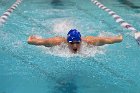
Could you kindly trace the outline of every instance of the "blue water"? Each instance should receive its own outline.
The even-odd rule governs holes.
[[[57,2],[54,0],[24,0],[19,6],[12,14],[4,25],[0,29],[0,93],[139,93],[140,91],[140,58],[139,54],[140,52],[140,48],[135,41],[133,37],[133,33],[127,30],[122,28],[118,23],[115,23],[115,20],[105,12],[90,2],[90,0],[58,0]],[[114,36],[120,34],[124,36],[123,42],[111,45],[107,45],[99,47],[89,46],[83,45],[83,50],[78,54],[71,54],[66,47],[66,45],[56,46],[57,47],[48,48],[41,46],[35,46],[26,44],[27,38],[31,35],[35,35],[43,37],[51,37],[60,35],[66,37],[67,31],[72,28],[75,28],[79,30],[83,36],[91,35],[98,36]],[[98,0],[103,4],[114,11],[121,16],[125,20],[133,25],[136,29],[140,30],[140,8],[134,8],[140,6],[140,1],[138,0],[119,0]],[[16,1],[7,0],[0,0],[0,13],[1,15]],[[127,1],[128,3],[123,3]]]

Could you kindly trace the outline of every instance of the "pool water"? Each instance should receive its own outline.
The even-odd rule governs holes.
[[[0,93],[139,93],[140,91],[140,62],[140,48],[136,42],[131,32],[127,30],[122,28],[114,19],[105,12],[97,7],[89,0],[23,0],[17,9],[13,12],[4,25],[0,27]],[[79,30],[83,36],[91,35],[96,36],[115,36],[121,34],[123,35],[123,42],[114,44],[97,47],[93,46],[86,46],[86,44],[83,44],[82,51],[77,54],[71,54],[68,50],[67,45],[62,44],[62,45],[50,48],[39,46],[28,45],[27,40],[30,35],[35,35],[46,38],[56,36],[61,36],[66,37],[67,32],[72,28],[75,28]],[[114,11],[118,14],[125,20],[129,23],[133,25],[136,29],[140,30],[139,21],[140,23],[140,1],[138,0],[118,0],[98,0],[103,4]],[[0,13],[1,15],[16,1],[7,0],[0,0]]]

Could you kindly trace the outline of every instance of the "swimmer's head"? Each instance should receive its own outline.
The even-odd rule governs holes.
[[[72,29],[68,32],[67,37],[67,41],[70,49],[73,53],[77,53],[75,52],[79,51],[81,43],[81,36],[80,31],[79,33],[76,29]]]
[[[76,41],[77,42],[81,42],[81,36],[80,31],[79,33],[76,29],[72,29],[68,32],[67,37],[67,42],[71,42]]]

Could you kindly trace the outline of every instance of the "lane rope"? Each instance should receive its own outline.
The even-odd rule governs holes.
[[[3,14],[0,18],[0,25],[4,24],[13,11],[15,10],[22,1],[23,0],[18,0],[8,9],[7,10],[4,14],[3,12]]]
[[[90,0],[97,6],[99,6],[97,7],[105,11],[105,12],[109,12],[107,13],[112,16],[115,20],[115,21],[121,25],[119,26],[123,26],[122,27],[127,29],[133,32],[134,34],[135,32],[135,36],[134,36],[138,44],[140,45],[140,32],[137,31],[139,30],[137,30],[131,25],[121,18],[121,16],[117,15],[116,12],[113,11],[102,4],[98,1],[96,0]]]

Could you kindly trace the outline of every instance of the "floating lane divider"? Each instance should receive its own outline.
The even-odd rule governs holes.
[[[18,0],[8,9],[7,10],[0,18],[0,25],[4,24],[10,15],[18,6],[21,2],[23,0]]]
[[[102,4],[98,1],[96,0],[90,0],[97,6],[99,6],[97,7],[105,11],[105,12],[109,12],[107,13],[112,16],[116,21],[118,23],[124,28],[125,28],[135,33],[135,38],[138,44],[140,45],[140,32],[139,32],[131,25],[125,21],[118,15],[113,11]]]

